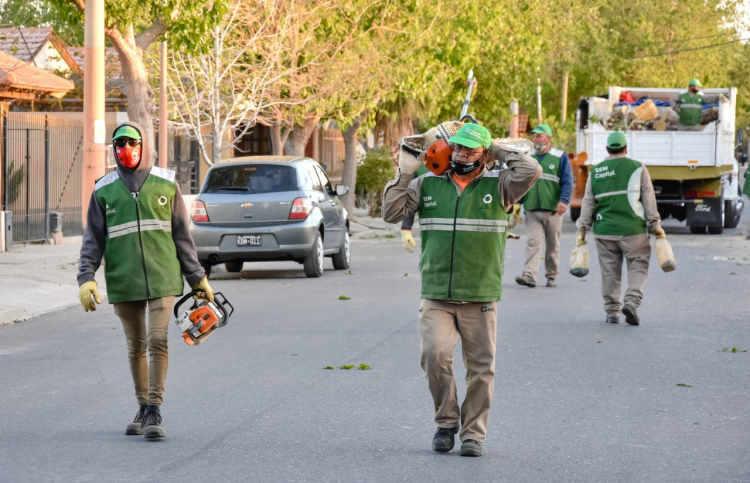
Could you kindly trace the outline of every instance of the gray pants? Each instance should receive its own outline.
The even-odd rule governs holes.
[[[526,211],[525,216],[527,242],[526,253],[527,259],[522,273],[535,281],[538,273],[542,243],[544,240],[546,245],[545,256],[545,270],[547,279],[557,279],[559,272],[559,243],[562,227],[563,217],[554,212],[546,211]]]
[[[651,246],[647,233],[626,237],[622,240],[603,240],[595,237],[602,277],[602,294],[604,301],[604,308],[607,314],[619,316],[623,305],[620,301],[623,258],[627,266],[627,279],[628,285],[624,298],[624,303],[628,303],[636,308],[640,306],[643,295],[643,289],[647,281],[649,264],[651,253]]]
[[[461,427],[459,436],[462,441],[473,439],[481,442],[485,440],[490,407],[492,402],[494,390],[497,314],[497,302],[454,304],[438,300],[422,299],[420,307],[419,332],[421,363],[433,398],[437,427],[448,428]],[[460,339],[462,343],[463,358],[466,369],[466,397],[459,409],[456,385],[453,369],[454,348]]]

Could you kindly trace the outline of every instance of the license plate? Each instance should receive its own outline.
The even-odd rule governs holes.
[[[245,236],[237,236],[237,246],[261,246],[261,235],[247,235]]]

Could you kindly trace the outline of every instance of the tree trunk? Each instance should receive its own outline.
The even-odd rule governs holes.
[[[304,119],[301,124],[295,124],[291,133],[285,144],[285,147],[287,155],[296,156],[304,156],[305,149],[310,138],[321,116],[317,115],[313,115]]]
[[[273,156],[278,156],[283,154],[283,147],[281,131],[281,127],[280,123],[276,122],[272,122],[269,128],[272,151]]]
[[[357,155],[357,147],[359,130],[368,114],[366,112],[359,115],[347,129],[342,133],[345,146],[345,157],[342,178],[342,184],[349,188],[349,193],[341,198],[347,212],[352,216],[354,212],[356,183],[358,162]]]

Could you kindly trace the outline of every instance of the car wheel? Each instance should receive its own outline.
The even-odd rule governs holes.
[[[204,270],[205,274],[206,277],[209,278],[211,274],[211,272],[212,266],[208,260],[199,260],[199,262]]]
[[[243,261],[231,261],[229,262],[225,262],[225,267],[227,271],[228,272],[232,273],[236,273],[241,272],[243,267],[244,263]]]
[[[689,228],[691,233],[694,234],[705,234],[706,230],[706,226],[690,226]]]
[[[351,251],[350,246],[350,238],[348,232],[344,231],[344,239],[341,245],[339,252],[335,254],[332,258],[334,269],[339,270],[344,270],[349,268],[350,266]]]
[[[573,222],[576,222],[580,216],[581,211],[581,207],[571,207],[569,211],[570,211],[570,217]]]
[[[320,233],[318,233],[315,238],[311,252],[303,259],[304,273],[309,278],[316,278],[322,276],[323,272],[323,260],[324,262],[323,245]]]

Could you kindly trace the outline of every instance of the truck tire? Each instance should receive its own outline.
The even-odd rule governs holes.
[[[227,272],[234,273],[238,273],[242,271],[243,265],[243,261],[239,260],[241,261],[233,261],[225,262],[225,267],[227,271]]]
[[[740,221],[742,210],[742,205],[741,200],[742,194],[740,190],[738,197],[733,200],[727,201],[725,211],[726,211],[725,222],[724,224],[725,228],[736,228]]]
[[[723,233],[724,228],[726,221],[726,204],[723,199],[723,194],[720,202],[721,212],[721,221],[720,225],[716,226],[708,226],[708,234],[718,235]]]
[[[308,255],[303,260],[304,273],[309,278],[314,278],[321,277],[323,273],[323,262],[324,258],[323,253],[323,245],[320,233],[318,233],[314,240],[312,249]]]
[[[691,234],[705,234],[706,232],[706,227],[704,226],[691,226],[689,227]]]
[[[575,222],[579,219],[581,211],[581,207],[571,207],[570,210],[570,217],[573,222]]]
[[[351,255],[350,246],[350,240],[349,235],[346,230],[344,233],[344,239],[342,242],[339,252],[333,255],[332,258],[334,269],[339,270],[344,270],[350,268],[350,259]]]

